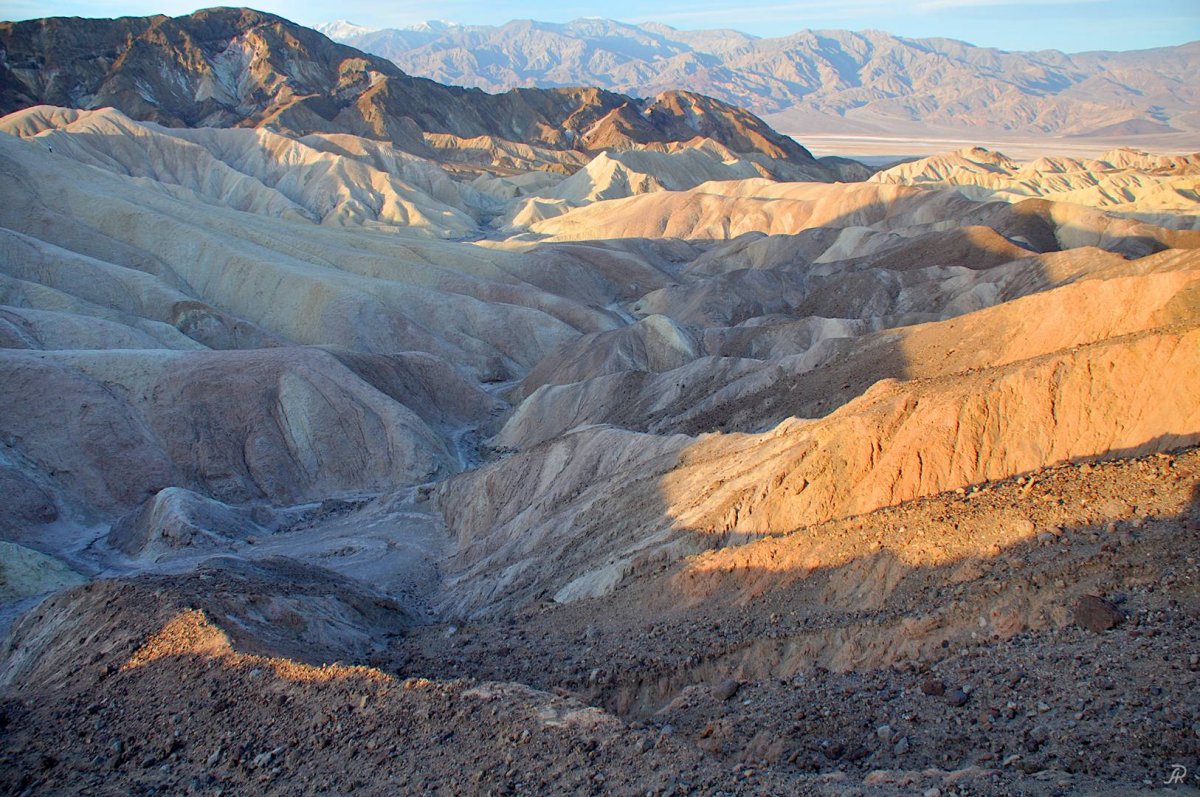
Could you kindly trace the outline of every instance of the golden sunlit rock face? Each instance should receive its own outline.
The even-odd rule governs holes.
[[[1196,156],[1116,151],[1089,161],[1054,154],[1026,163],[975,147],[890,167],[818,159],[747,112],[683,92],[642,101],[593,89],[525,90],[495,97],[431,84],[271,15],[221,8],[185,17],[114,20],[89,33],[72,20],[0,25],[5,51],[0,147],[0,793],[153,793],[296,794],[1131,794],[1200,755],[1200,658],[1200,216]],[[55,73],[65,86],[37,82],[69,52],[95,54]]]
[[[366,681],[383,681],[387,678],[377,670],[364,667],[349,667],[329,664],[318,666],[311,666],[285,659],[243,655],[234,651],[227,635],[199,610],[185,610],[171,619],[159,630],[147,639],[121,668],[121,672],[149,666],[168,658],[198,658],[203,662],[233,669],[268,668],[279,678],[290,681],[323,682],[341,678],[354,678]]]
[[[1045,463],[1094,458],[1118,450],[1137,455],[1196,444],[1200,410],[1195,403],[1175,401],[1178,394],[1200,388],[1200,331],[1184,334],[1148,335],[979,374],[967,374],[949,384],[944,380],[902,384],[887,381],[820,421],[786,421],[770,433],[727,441],[720,435],[706,438],[683,454],[685,466],[663,478],[662,487],[666,510],[683,527],[720,533],[778,534],[832,518],[861,513],[926,495],[1026,473]],[[1106,418],[1105,405],[1140,405],[1137,415]],[[1162,373],[1179,375],[1165,383],[1153,377]]]

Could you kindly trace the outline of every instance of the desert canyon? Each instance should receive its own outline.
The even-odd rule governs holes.
[[[882,168],[813,153],[734,101],[669,86],[669,70],[648,98],[596,87],[516,88],[497,94],[438,83],[266,12],[215,8],[186,16],[0,23],[0,786],[9,795],[579,794],[1054,795],[1197,794],[1200,749],[1200,155],[1123,150],[1022,160],[972,146]],[[1170,110],[1174,132],[1196,131],[1195,83]]]

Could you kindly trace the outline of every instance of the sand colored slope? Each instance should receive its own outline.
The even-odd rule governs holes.
[[[690,444],[687,438],[659,438],[591,427],[446,483],[442,507],[460,542],[443,605],[454,613],[497,612],[547,594],[565,602],[610,592],[629,574],[698,550],[761,534],[781,533],[821,521],[1030,470],[1037,463],[1164,450],[1200,441],[1200,406],[1178,400],[1179,388],[1194,392],[1200,333],[1194,332],[1151,334],[951,379],[902,385],[886,382],[821,421],[791,421],[764,435],[715,435]],[[1168,382],[1155,377],[1162,373],[1179,374]]]
[[[1106,260],[1097,253],[1075,252],[1072,260],[1086,259],[1093,270],[1071,273],[1066,269],[1067,252],[998,268],[988,291],[999,304],[948,320],[907,326],[902,316],[857,319],[765,317],[738,327],[707,329],[704,338],[707,351],[720,357],[699,357],[683,367],[657,374],[634,370],[586,378],[570,384],[544,386],[522,401],[493,442],[503,448],[524,448],[586,424],[612,424],[635,430],[656,432],[759,431],[792,416],[823,416],[883,378],[932,378],[967,372],[1182,322],[1196,315],[1198,256],[1190,251],[1177,254],[1165,253],[1129,263],[1110,255],[1109,269],[1095,268]],[[1046,289],[1048,278],[1062,287]]]
[[[376,223],[434,237],[459,237],[474,231],[476,222],[465,214],[462,198],[446,196],[459,207],[447,205],[405,181],[399,174],[370,166],[362,159],[347,157],[263,130],[176,129],[132,121],[115,109],[76,111],[40,106],[5,117],[1,131],[28,137],[31,129],[37,142],[75,160],[129,176],[146,178],[156,187],[175,186],[190,191],[207,202],[264,215],[342,225],[369,225]],[[425,174],[431,184],[434,165],[427,164]],[[450,181],[443,174],[443,196]],[[402,159],[393,154],[393,167]]]
[[[773,236],[802,234],[803,252],[823,247],[816,256],[829,260],[851,258],[872,250],[863,243],[886,231],[909,236],[949,230],[966,225],[988,226],[1010,238],[1013,243],[1045,252],[1045,230],[1054,236],[1053,248],[1094,245],[1135,256],[1171,247],[1197,247],[1200,241],[1191,229],[1200,213],[1195,205],[1167,220],[1149,213],[1143,221],[1139,215],[1038,198],[1011,196],[1012,202],[975,202],[951,187],[931,184],[924,189],[884,182],[843,185],[804,183],[776,183],[752,179],[729,182],[709,182],[685,192],[663,192],[599,202],[530,223],[529,230],[551,240],[581,240],[618,237],[673,237],[703,241],[725,241],[755,232]],[[823,228],[842,230],[835,236],[812,232]]]
[[[201,349],[202,345],[186,337],[174,328],[163,324],[136,320],[130,325],[95,317],[85,317],[72,313],[0,306],[0,348],[63,349],[115,348],[130,349]],[[21,291],[21,286],[5,279],[5,287],[17,293]],[[11,298],[21,301],[20,295]]]
[[[814,227],[880,226],[885,227],[935,223],[962,212],[972,203],[954,192],[926,192],[902,186],[856,184],[778,183],[760,179],[706,182],[689,191],[658,193],[592,204],[559,217],[535,223],[530,230],[555,239],[573,239],[639,237],[668,237],[721,240],[756,231],[771,234],[792,234]]]
[[[738,271],[651,291],[629,307],[634,314],[659,313],[696,327],[715,328],[735,326],[760,317],[783,314],[793,318],[812,315],[837,318],[909,317],[915,320],[930,320],[979,309],[997,302],[1004,285],[1023,273],[1037,269],[1036,260],[1016,266],[977,270],[969,267],[932,265],[900,270],[867,267],[856,269],[839,263],[802,267]]]
[[[660,510],[657,477],[673,468],[691,440],[685,436],[660,437],[594,426],[561,436],[543,445],[439,484],[436,500],[456,541],[456,550],[448,559],[446,588],[440,602],[450,615],[504,612],[506,607],[552,596],[577,575],[592,572],[598,564],[615,563],[632,549],[656,549],[675,537]],[[625,571],[611,567],[605,576],[596,576],[609,589],[615,588]]]
[[[1,136],[2,165],[21,201],[4,205],[2,223],[11,229],[32,233],[46,243],[103,261],[129,264],[168,275],[193,299],[210,304],[292,342],[333,344],[368,351],[421,350],[502,375],[527,369],[547,350],[578,334],[612,326],[610,316],[533,288],[495,263],[511,259],[472,248],[404,243],[389,235],[329,234],[307,223],[281,221],[145,191],[129,180],[48,153],[38,145]]]
[[[126,267],[77,253],[7,229],[0,229],[0,290],[12,319],[15,345],[20,348],[207,348],[221,349],[278,345],[282,340],[251,323],[224,313],[188,294],[183,280],[153,257],[121,250],[115,256],[126,255],[145,270]]]
[[[714,275],[749,268],[772,268],[818,262],[849,261],[857,268],[866,265],[899,268],[943,264],[959,264],[974,268],[985,268],[1027,256],[1034,247],[1032,243],[1019,244],[988,225],[969,225],[953,229],[905,234],[889,231],[875,231],[859,227],[849,228],[815,227],[793,235],[766,235],[751,233],[715,245],[686,267],[686,273],[697,275]]]
[[[723,388],[732,384],[743,390],[764,368],[763,361],[746,358],[723,357],[697,357],[686,364],[665,372],[629,370],[593,376],[566,384],[545,384],[521,400],[500,431],[488,442],[500,450],[524,450],[553,439],[577,428],[600,424],[665,433],[683,416],[700,413],[720,398],[727,402]]]
[[[1011,201],[1034,197],[1097,208],[1150,221],[1159,225],[1182,229],[1196,229],[1200,212],[1200,154],[1169,156],[1154,155],[1129,149],[1115,150],[1095,159],[1080,160],[1072,158],[1046,157],[1024,164],[1012,160],[1000,153],[974,147],[898,165],[872,176],[869,181],[890,184],[938,186],[954,186],[974,197],[1003,199]]]
[[[505,218],[513,228],[523,228],[581,206],[596,202],[667,190],[676,191],[687,190],[708,181],[771,177],[767,170],[751,160],[744,159],[713,141],[699,138],[690,144],[672,144],[660,151],[646,149],[601,153],[571,176],[510,209]]]
[[[689,332],[665,316],[650,315],[635,323],[617,330],[583,336],[543,359],[513,392],[511,397],[518,401],[544,385],[576,382],[583,378],[624,371],[669,371],[690,361],[698,355],[698,345]]]
[[[1200,405],[1176,397],[1195,394],[1200,332],[1145,335],[1129,341],[1103,343],[1075,352],[945,383],[920,384],[907,388],[886,382],[822,421],[786,423],[766,437],[703,441],[688,453],[689,463],[663,481],[669,514],[685,527],[721,532],[768,533],[847,514],[859,513],[916,497],[1030,470],[1038,463],[1097,456],[1116,451],[1138,454],[1196,443],[1200,438]],[[694,500],[700,483],[719,486],[701,501]],[[1162,372],[1178,375],[1165,385],[1154,377]]]

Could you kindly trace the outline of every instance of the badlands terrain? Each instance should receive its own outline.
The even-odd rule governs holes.
[[[1200,755],[1200,157],[1118,150],[1093,159],[1054,155],[1026,162],[974,147],[875,172],[848,159],[818,159],[747,111],[685,91],[643,100],[592,89],[524,90],[495,95],[438,85],[268,14],[224,8],[185,17],[4,23],[0,165],[0,791],[7,794],[579,794],[1060,795],[1197,794]]]

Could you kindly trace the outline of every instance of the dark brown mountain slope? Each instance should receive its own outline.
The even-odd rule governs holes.
[[[161,16],[107,20],[53,18],[0,25],[0,114],[39,104],[86,108],[113,106],[133,118],[176,127],[267,127],[298,136],[316,132],[344,132],[395,143],[413,151],[425,151],[422,132],[447,133],[466,138],[489,136],[551,148],[583,150],[624,149],[652,143],[687,141],[702,135],[716,140],[738,153],[761,155],[819,169],[808,151],[745,111],[693,93],[671,92],[647,101],[593,88],[521,89],[494,95],[407,76],[391,62],[333,42],[321,34],[269,14],[246,9],[217,8],[175,18]]]

